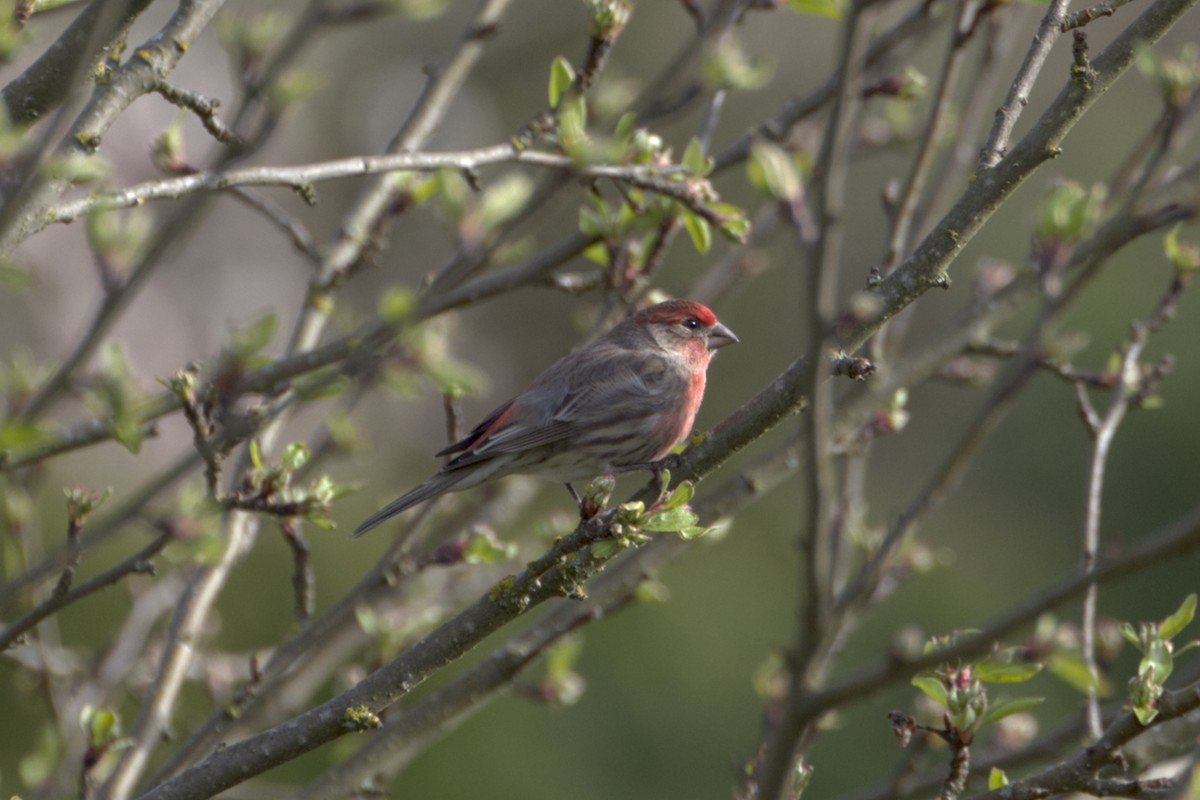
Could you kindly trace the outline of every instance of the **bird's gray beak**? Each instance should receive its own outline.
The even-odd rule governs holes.
[[[739,341],[738,337],[728,327],[723,324],[718,322],[712,329],[709,334],[708,341],[708,349],[714,350]]]

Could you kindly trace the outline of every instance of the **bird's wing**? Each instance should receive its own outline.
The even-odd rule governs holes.
[[[594,348],[575,353],[549,367],[527,391],[497,409],[461,441],[442,451],[439,455],[460,454],[445,466],[448,470],[465,467],[499,455],[516,453],[571,440],[580,430],[630,417],[643,417],[661,411],[662,382],[672,380],[675,374],[663,358],[655,354],[635,358],[628,350],[616,348]]]
[[[614,348],[607,348],[596,352],[572,370],[570,391],[564,392],[554,415],[555,419],[579,426],[603,425],[618,418],[638,418],[660,412],[664,391],[670,382],[678,379],[678,374],[663,355],[656,352],[640,353]]]
[[[496,409],[463,438],[457,442],[436,453],[435,457],[450,455],[468,450],[478,443],[500,419],[510,413],[514,400],[510,400]]]

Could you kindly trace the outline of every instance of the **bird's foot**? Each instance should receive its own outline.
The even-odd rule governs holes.
[[[618,472],[649,471],[653,474],[653,483],[657,486],[660,493],[664,492],[671,471],[678,468],[682,462],[682,453],[672,453],[655,461],[637,463],[619,466],[614,469]]]

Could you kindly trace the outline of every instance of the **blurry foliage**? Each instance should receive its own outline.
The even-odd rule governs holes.
[[[373,692],[333,713],[333,733],[303,726],[290,754],[353,734],[271,776],[281,791],[471,796],[703,796],[774,797],[918,797],[1023,791],[1196,792],[1197,756],[1158,741],[1195,742],[1196,642],[1181,640],[1196,611],[1198,316],[1187,288],[1198,269],[1197,20],[1192,11],[1163,42],[1133,45],[1136,68],[1019,176],[1006,172],[1044,112],[1103,76],[1100,41],[1121,43],[1143,10],[1117,2],[1076,11],[1037,77],[1005,111],[1022,118],[990,168],[978,155],[1048,3],[848,2],[840,0],[530,3],[361,0],[254,4],[184,3],[169,21],[121,3],[0,3],[0,60],[8,66],[0,123],[0,641],[0,793],[23,797],[134,798],[211,754],[205,770],[179,779],[186,794],[240,753],[238,742],[366,685]],[[584,487],[580,516],[559,489],[540,496],[517,477],[428,504],[365,541],[349,543],[343,531],[437,464],[426,457],[552,360],[639,306],[674,294],[712,304],[744,342],[715,362],[698,429],[656,479],[601,476]],[[1099,619],[1085,632],[1071,602],[1088,583],[1078,564],[1088,463],[1102,466],[1097,422],[1114,411],[1156,410],[1124,421],[1104,482]],[[1118,748],[1096,744],[1089,780],[1060,786],[1038,770],[1079,756],[1086,702],[1100,703],[1137,769],[1118,774]],[[1183,764],[1176,784],[1142,783],[1138,771],[1175,757]],[[363,177],[382,152],[412,156],[399,170]],[[905,748],[884,759],[889,706],[890,719]],[[951,289],[906,310],[928,288]],[[1181,0],[1146,0],[1165,15]]]

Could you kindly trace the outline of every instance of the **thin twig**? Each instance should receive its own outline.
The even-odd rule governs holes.
[[[991,169],[1007,154],[1009,140],[1020,114],[1027,104],[1031,91],[1051,49],[1063,29],[1062,25],[1067,13],[1068,0],[1052,0],[1031,43],[1030,47],[1002,104],[996,115],[996,120],[979,157],[979,167],[980,171]]]
[[[154,568],[150,561],[172,538],[169,531],[159,536],[149,544],[126,559],[84,582],[66,591],[53,593],[48,599],[0,632],[0,652],[6,650],[22,635],[43,620],[60,610],[97,591],[114,585],[130,574],[153,574]]]

